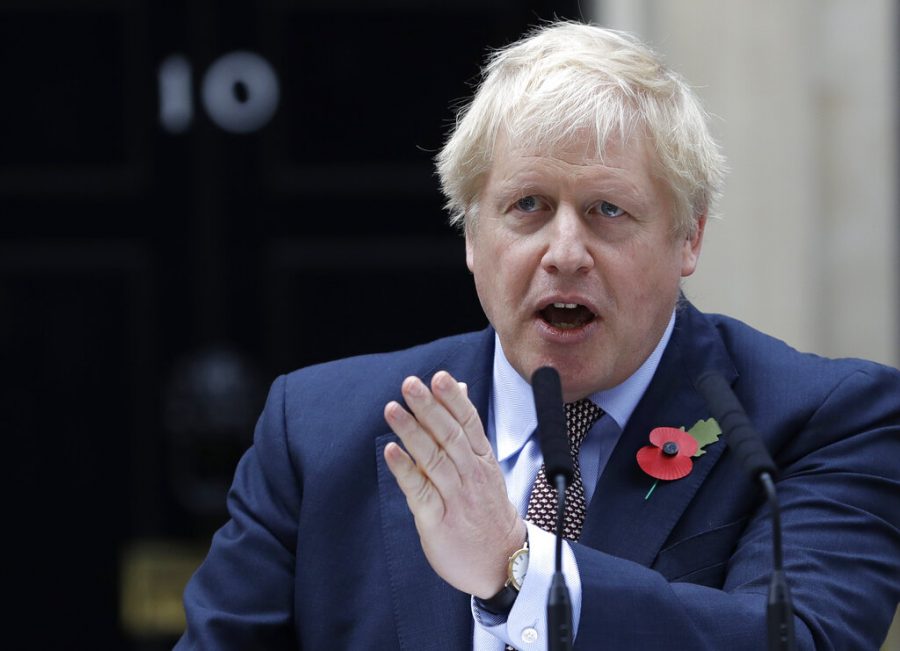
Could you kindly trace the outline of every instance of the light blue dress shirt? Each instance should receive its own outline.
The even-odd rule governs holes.
[[[487,433],[505,478],[509,498],[524,518],[534,480],[543,462],[539,444],[534,434],[537,423],[531,386],[511,367],[496,337],[493,367],[493,386],[489,404]],[[497,617],[480,609],[472,602],[474,621],[473,647],[475,651],[502,651],[507,643],[526,651],[547,649],[546,601],[554,567],[555,539],[553,535],[527,522],[529,544],[529,564],[525,581],[508,618]],[[654,350],[634,374],[618,386],[589,396],[605,413],[590,429],[580,449],[579,460],[586,501],[590,503],[597,482],[629,418],[649,385],[672,333],[675,318],[673,314],[662,337]],[[572,600],[573,628],[577,634],[581,607],[581,582],[574,556],[568,543],[563,543],[563,570]]]

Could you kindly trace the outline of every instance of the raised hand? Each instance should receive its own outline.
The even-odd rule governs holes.
[[[489,598],[501,589],[506,579],[506,563],[509,556],[523,545],[526,535],[525,524],[508,498],[502,473],[493,454],[477,411],[467,396],[464,387],[444,370],[433,376],[430,390],[419,378],[409,377],[404,380],[401,391],[412,414],[393,400],[384,407],[385,420],[405,445],[406,451],[392,442],[385,449],[385,459],[406,498],[415,521],[425,555],[433,568],[443,579],[458,589],[482,598]]]

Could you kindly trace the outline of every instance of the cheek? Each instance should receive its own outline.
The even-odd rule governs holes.
[[[471,245],[467,245],[467,265],[469,269],[475,276],[476,284],[480,287],[488,281],[493,273],[492,264],[492,254],[488,247],[485,246],[484,242],[478,242]]]
[[[474,258],[476,262],[474,271],[476,288],[483,307],[491,320],[496,324],[497,320],[508,321],[517,319],[526,305],[534,274],[534,267],[526,250],[514,246],[500,246],[479,250]]]
[[[667,241],[665,245],[642,243],[615,252],[614,257],[606,257],[606,262],[602,263],[605,270],[604,274],[612,292],[617,293],[621,308],[645,312],[647,305],[670,301],[670,295],[677,294],[680,283],[682,264],[681,247],[675,248]],[[621,305],[622,300],[628,305]]]
[[[479,260],[475,276],[476,286],[480,296],[490,299],[493,304],[503,304],[511,300],[514,292],[514,286],[518,279],[508,263],[505,264],[503,259],[490,256],[485,256]]]
[[[502,295],[502,282],[494,253],[491,248],[486,246],[484,241],[479,241],[472,245],[467,245],[467,264],[474,277],[475,287],[485,312],[491,317],[491,307]]]

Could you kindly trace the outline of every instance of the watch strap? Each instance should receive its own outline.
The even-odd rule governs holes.
[[[497,615],[503,615],[508,614],[514,604],[519,593],[512,585],[506,584],[497,594],[487,599],[474,598],[476,604],[480,608],[490,613]]]

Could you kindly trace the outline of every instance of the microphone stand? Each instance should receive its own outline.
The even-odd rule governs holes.
[[[796,647],[792,602],[783,566],[781,518],[773,477],[777,469],[769,453],[730,386],[721,375],[713,371],[708,371],[699,377],[696,385],[726,437],[726,441],[748,473],[762,484],[772,515],[773,571],[770,581],[766,613],[768,650],[773,651],[795,651]]]
[[[563,407],[562,387],[558,372],[553,367],[540,367],[533,373],[531,382],[535,400],[535,407],[538,423],[537,433],[544,459],[547,480],[555,485],[558,497],[556,526],[555,571],[552,578],[547,601],[547,623],[548,647],[550,651],[571,651],[573,642],[572,609],[570,597],[562,571],[562,533],[564,529],[566,484],[573,478],[573,465],[570,446],[566,434],[566,419]]]
[[[759,479],[764,488],[772,513],[773,541],[773,572],[770,581],[767,606],[768,647],[770,651],[795,651],[795,637],[792,602],[783,567],[782,539],[780,509],[778,503],[773,480],[769,472],[760,472]]]
[[[548,651],[571,651],[573,642],[572,637],[572,607],[569,593],[562,570],[562,533],[564,526],[566,477],[561,473],[555,476],[555,482],[558,495],[556,530],[555,569],[548,594],[547,609],[548,633]]]

